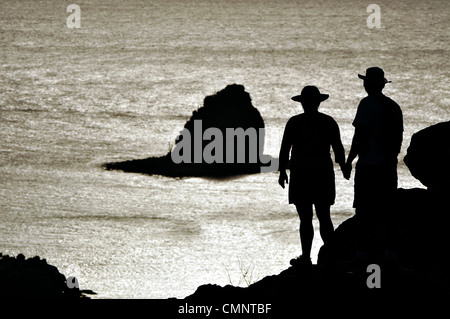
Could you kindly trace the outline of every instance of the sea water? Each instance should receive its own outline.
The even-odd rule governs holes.
[[[233,83],[243,84],[266,124],[265,154],[277,157],[284,126],[290,117],[302,111],[299,104],[289,100],[306,85],[315,85],[330,97],[319,110],[334,117],[339,124],[343,143],[348,154],[353,132],[352,122],[359,100],[366,95],[357,74],[372,66],[382,66],[390,83],[383,92],[399,103],[403,110],[405,126],[403,147],[399,159],[399,187],[423,187],[409,172],[403,161],[412,133],[449,118],[449,9],[446,1],[380,1],[380,28],[368,28],[367,2],[352,0],[340,1],[244,0],[230,1],[118,0],[111,1],[59,0],[25,1],[3,0],[0,5],[0,213],[0,253],[14,255],[41,256],[67,276],[76,276],[82,289],[91,289],[98,293],[94,298],[151,298],[186,297],[202,284],[234,285],[245,286],[268,275],[277,274],[288,267],[290,259],[301,254],[298,230],[299,220],[294,207],[288,204],[287,193],[277,183],[278,176],[274,172],[223,179],[193,178],[178,179],[102,170],[102,163],[167,154],[191,113],[202,105],[204,98]],[[337,198],[331,212],[335,227],[353,215],[353,181],[346,181],[336,165]],[[69,28],[67,7],[74,2],[80,9],[80,28]],[[316,218],[314,224],[313,263],[322,244]]]

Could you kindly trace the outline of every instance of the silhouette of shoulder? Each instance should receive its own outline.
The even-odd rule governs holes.
[[[378,96],[368,96],[362,99],[358,105],[357,112],[355,118],[353,122],[353,126],[366,126],[366,127],[374,125],[374,123],[381,121],[382,116],[386,116],[389,118],[389,122],[396,121],[399,126],[402,121],[403,114],[400,107],[395,101],[388,97],[384,95]]]
[[[302,113],[292,117],[288,120],[287,125],[297,125],[304,121],[320,121],[331,125],[332,124],[337,124],[333,117],[330,116],[326,114],[319,112],[315,112],[317,113],[311,114]]]
[[[320,132],[321,135],[339,135],[339,127],[337,123],[334,118],[326,114],[319,112],[312,114],[302,113],[294,116],[289,119],[286,125],[286,132],[289,138],[297,139],[302,132],[309,131],[313,131]]]
[[[388,104],[392,106],[401,112],[400,106],[393,100],[389,97],[383,94],[379,96],[367,96],[362,99],[361,100],[359,105],[358,108],[363,107],[370,107],[370,105],[373,105],[378,103],[383,100],[383,103]],[[381,96],[381,101],[380,99]]]
[[[399,119],[401,119],[403,118],[402,111],[399,105],[395,101],[390,98],[386,96],[384,96],[385,100],[385,103],[389,105],[390,109],[390,113],[391,112],[393,113],[391,114]]]

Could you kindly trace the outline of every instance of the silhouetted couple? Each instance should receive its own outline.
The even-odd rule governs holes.
[[[350,179],[353,160],[358,156],[356,167],[354,190],[354,204],[357,221],[357,257],[365,257],[370,248],[368,237],[376,221],[387,217],[383,213],[391,195],[397,188],[397,157],[400,151],[402,141],[403,121],[401,109],[393,100],[383,95],[382,90],[387,82],[383,70],[377,67],[366,69],[366,75],[358,75],[364,82],[364,88],[369,95],[360,101],[353,124],[355,131],[350,152],[346,162],[345,153],[341,140],[339,126],[333,118],[318,111],[320,103],[326,100],[329,96],[321,93],[316,86],[305,86],[299,96],[293,96],[293,100],[301,103],[305,113],[294,116],[287,122],[283,136],[279,158],[280,171],[279,184],[284,188],[289,179],[285,170],[290,169],[289,194],[289,203],[295,205],[300,218],[300,236],[302,251],[301,257],[291,260],[291,265],[308,266],[312,265],[310,256],[314,233],[312,221],[314,205],[320,228],[320,235],[325,245],[332,239],[334,229],[330,214],[330,207],[334,204],[336,195],[334,168],[329,148],[334,150],[335,162],[339,164],[345,179]]]

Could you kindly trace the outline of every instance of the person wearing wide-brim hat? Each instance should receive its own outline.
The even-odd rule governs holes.
[[[353,124],[355,130],[350,151],[345,167],[346,175],[350,176],[353,160],[358,157],[355,171],[354,194],[354,200],[353,204],[358,222],[357,232],[358,242],[358,257],[368,258],[369,250],[369,235],[375,221],[388,217],[380,215],[389,210],[390,204],[389,199],[397,188],[397,157],[401,150],[403,129],[403,118],[400,106],[394,101],[382,93],[386,83],[391,83],[385,77],[384,71],[378,67],[367,68],[365,75],[358,74],[359,78],[363,80],[363,85],[368,95],[360,101]]]
[[[321,103],[329,98],[329,95],[320,93],[319,89],[315,86],[305,86],[302,90],[300,95],[297,95],[291,98],[293,101],[300,102],[308,102],[308,101]]]
[[[381,68],[377,67],[371,67],[366,70],[366,75],[358,74],[358,77],[363,80],[367,83],[372,84],[379,85],[384,87],[384,84],[391,83],[391,81],[388,81],[385,77],[384,72]]]
[[[287,123],[284,132],[279,157],[279,183],[284,189],[285,183],[289,182],[288,198],[290,203],[295,205],[300,218],[300,236],[302,252],[300,257],[290,261],[292,265],[309,267],[311,263],[311,250],[314,233],[312,221],[314,206],[319,220],[321,237],[324,243],[328,243],[332,236],[334,229],[330,216],[330,206],[334,204],[336,195],[335,188],[335,179],[333,163],[330,152],[332,146],[335,156],[335,160],[343,169],[345,162],[345,152],[341,140],[339,126],[333,118],[318,111],[320,103],[328,99],[329,95],[320,93],[319,89],[314,86],[305,86],[299,95],[292,97],[293,100],[302,104],[304,112],[290,118]],[[288,181],[286,169],[290,169],[290,180]]]

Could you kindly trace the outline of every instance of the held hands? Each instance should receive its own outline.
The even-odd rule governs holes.
[[[280,174],[278,182],[280,186],[284,189],[285,187],[285,183],[288,184],[288,177],[286,171],[281,171]]]
[[[352,164],[348,162],[341,166],[341,169],[343,173],[344,178],[348,180],[350,179],[351,175],[352,168]]]

